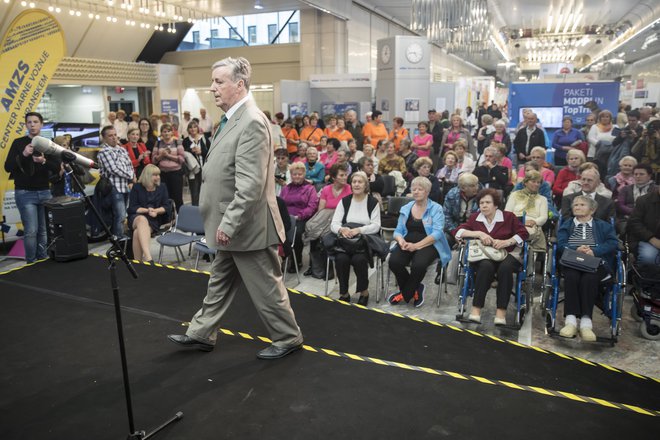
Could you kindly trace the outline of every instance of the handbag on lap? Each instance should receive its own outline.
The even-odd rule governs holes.
[[[569,248],[565,248],[559,263],[563,266],[584,272],[595,273],[603,262],[601,258],[578,252],[575,250]]]

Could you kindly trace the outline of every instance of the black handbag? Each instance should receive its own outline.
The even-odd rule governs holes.
[[[581,253],[569,248],[565,248],[560,260],[560,264],[565,267],[571,268],[579,271],[591,273],[595,273],[602,263],[602,258]]]
[[[340,249],[339,250],[351,255],[366,252],[368,247],[368,244],[364,235],[360,234],[350,238],[337,234],[337,245]],[[364,225],[353,223],[345,223],[342,227],[350,228],[354,228],[359,227]]]

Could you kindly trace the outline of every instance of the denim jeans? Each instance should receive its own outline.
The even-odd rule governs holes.
[[[112,206],[113,212],[113,219],[112,232],[117,238],[121,238],[125,237],[123,222],[127,215],[128,193],[120,193],[113,186],[112,192],[113,202]]]
[[[30,263],[47,257],[47,241],[46,222],[44,206],[44,202],[52,198],[50,190],[25,190],[15,189],[15,199],[20,215],[24,230],[24,243],[26,262]]]
[[[648,242],[639,242],[638,247],[638,262],[641,264],[660,265],[660,250]]]

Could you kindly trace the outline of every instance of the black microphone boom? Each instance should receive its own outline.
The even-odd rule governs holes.
[[[98,169],[98,167],[94,161],[86,157],[65,148],[53,142],[46,138],[40,136],[36,136],[32,139],[31,143],[34,149],[46,155],[60,156],[63,160],[76,163],[85,167]]]

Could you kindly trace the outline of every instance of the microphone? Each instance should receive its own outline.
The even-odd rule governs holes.
[[[85,167],[98,169],[98,167],[93,160],[72,151],[64,148],[48,139],[40,136],[36,136],[32,139],[31,143],[34,149],[44,154],[57,156],[61,156],[64,161],[70,162],[74,162]]]

